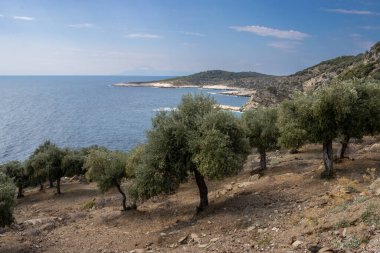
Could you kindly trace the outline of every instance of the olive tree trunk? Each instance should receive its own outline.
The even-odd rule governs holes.
[[[323,178],[333,178],[334,174],[333,163],[333,154],[332,143],[332,139],[330,140],[328,140],[323,143],[323,158],[325,169],[322,173],[321,176]]]
[[[39,183],[40,186],[39,191],[43,191],[44,190],[44,186],[41,180]]]
[[[54,180],[49,177],[48,182],[49,180],[49,187],[52,188],[54,187],[53,181]]]
[[[126,195],[121,188],[121,185],[118,183],[116,183],[116,186],[119,192],[123,197],[122,203],[123,207],[123,211],[127,211],[128,209],[126,205],[126,199],[127,201]]]
[[[194,169],[194,174],[199,191],[200,201],[198,208],[197,206],[197,211],[198,213],[204,210],[204,208],[208,206],[208,189],[203,176],[197,169]]]
[[[23,192],[23,187],[21,184],[18,188],[18,191],[17,198],[23,198],[24,197]]]
[[[260,170],[263,171],[267,169],[267,161],[266,152],[265,150],[266,149],[262,150],[259,151],[260,155]]]
[[[57,194],[61,194],[61,187],[60,186],[61,178],[58,178],[57,181],[57,185],[56,186],[57,190]]]
[[[340,159],[342,159],[346,157],[345,155],[347,150],[350,138],[349,135],[345,135],[342,141],[341,142],[341,146],[339,156]]]

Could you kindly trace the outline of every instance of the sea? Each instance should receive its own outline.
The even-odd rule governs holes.
[[[205,93],[215,98],[218,103],[233,106],[242,106],[249,98],[216,94],[219,90],[192,88],[164,88],[142,87],[116,87],[111,85],[115,83],[160,80],[168,77],[118,76],[0,76],[0,164],[12,160],[25,160],[44,140],[50,140],[62,147],[78,148],[93,145],[104,146],[112,150],[118,150],[127,151],[146,140],[145,134],[151,127],[151,119],[159,110],[170,110],[176,107],[184,94],[193,93]]]

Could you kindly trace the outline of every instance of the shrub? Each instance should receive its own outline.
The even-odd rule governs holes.
[[[0,172],[0,227],[4,227],[6,225],[10,225],[14,220],[13,214],[13,210],[15,203],[15,197],[16,187],[13,182],[12,179],[7,176],[2,172]]]

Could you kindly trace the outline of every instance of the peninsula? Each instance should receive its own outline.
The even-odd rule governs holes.
[[[287,76],[278,76],[270,75],[254,72],[232,72],[220,70],[213,70],[197,73],[187,76],[171,78],[157,81],[145,82],[123,83],[114,84],[114,86],[139,87],[178,88],[192,88],[219,89],[221,94],[241,96],[245,96],[250,98],[248,102],[243,106],[242,110],[246,110],[261,105],[266,106],[278,103],[285,99],[291,98],[295,92],[303,92],[315,90],[322,86],[327,85],[335,80],[343,80],[353,78],[362,78],[367,77],[380,80],[380,42],[377,42],[369,51],[353,56],[343,56],[322,62],[316,65]]]

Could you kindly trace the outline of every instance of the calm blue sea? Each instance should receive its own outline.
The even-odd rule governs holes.
[[[214,90],[202,90],[194,88],[170,89],[143,87],[113,87],[112,84],[129,81],[145,81],[156,80],[163,77],[102,76],[101,76],[0,76],[0,164],[12,159],[25,160],[39,144],[48,139],[63,147],[83,147],[95,144],[104,146],[114,150],[128,150],[137,144],[145,141],[145,133],[151,126],[151,119],[160,108],[173,108],[178,104],[184,94],[201,92],[214,93]],[[240,106],[246,102],[247,98],[221,95],[213,95],[220,104]]]

